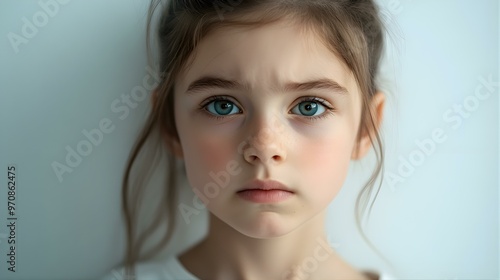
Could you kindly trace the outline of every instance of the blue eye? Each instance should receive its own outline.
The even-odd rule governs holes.
[[[306,100],[307,101],[303,101],[294,107],[291,111],[293,113],[306,116],[311,117],[323,114],[326,111],[325,106],[320,103],[320,101],[316,101]]]
[[[241,113],[241,111],[233,102],[221,97],[216,97],[210,102],[205,105],[204,106],[206,110],[212,114],[219,116],[224,116],[236,114]]]

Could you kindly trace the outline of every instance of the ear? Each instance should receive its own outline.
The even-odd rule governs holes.
[[[163,125],[161,125],[161,135],[163,140],[164,138],[168,151],[170,152],[176,157],[180,159],[184,158],[183,157],[183,154],[182,147],[179,141],[175,136],[171,135],[165,130]],[[160,110],[155,106],[157,106],[158,98],[158,88],[157,88],[152,91],[151,96],[151,102],[153,110]]]
[[[381,92],[376,92],[374,96],[371,98],[370,105],[370,112],[372,116],[373,121],[377,130],[379,129],[382,122],[383,117],[383,113],[385,102],[385,95]],[[372,146],[370,138],[375,139],[375,132],[371,128],[369,132],[365,131],[363,135],[355,146],[351,155],[351,159],[358,160],[364,157],[368,152]]]

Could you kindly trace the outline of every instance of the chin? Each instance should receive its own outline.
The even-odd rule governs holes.
[[[279,213],[271,212],[258,213],[258,217],[254,217],[245,219],[241,218],[231,225],[233,228],[242,234],[252,238],[261,239],[268,239],[277,238],[286,235],[294,230],[298,227],[298,224],[294,226],[290,220]]]

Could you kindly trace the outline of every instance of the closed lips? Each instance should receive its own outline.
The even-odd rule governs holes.
[[[293,191],[289,188],[283,184],[277,181],[269,180],[264,181],[260,180],[254,180],[247,184],[240,190],[237,192],[241,192],[247,190],[264,190],[262,191],[280,190],[285,191],[293,193]]]

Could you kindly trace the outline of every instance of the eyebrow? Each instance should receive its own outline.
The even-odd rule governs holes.
[[[288,92],[297,91],[305,91],[316,90],[320,89],[327,90],[343,95],[348,95],[347,89],[335,81],[327,78],[322,78],[320,79],[302,82],[294,82],[288,83],[283,87],[279,89],[282,91]],[[196,80],[189,84],[188,88],[185,93],[189,94],[213,89],[237,89],[239,90],[244,89],[248,90],[248,86],[245,86],[236,81],[222,78],[218,77],[209,76],[205,76]]]

